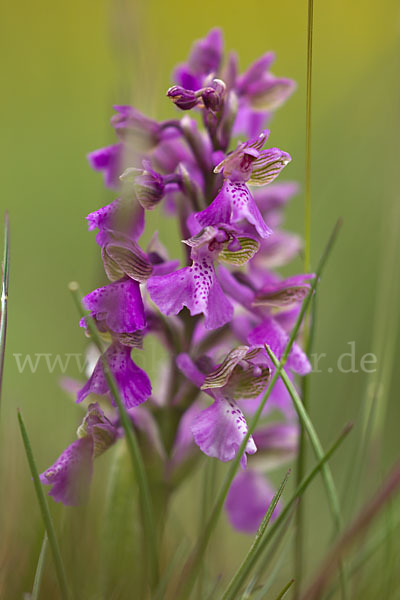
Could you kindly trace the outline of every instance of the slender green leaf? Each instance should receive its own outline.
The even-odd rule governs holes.
[[[31,472],[35,490],[40,510],[52,553],[60,590],[63,600],[68,600],[70,596],[69,593],[66,575],[64,566],[52,519],[39,476],[29,439],[20,410],[17,415],[22,438],[29,466]]]
[[[82,297],[77,283],[73,282],[69,286],[81,317],[85,318],[88,329],[93,340],[101,353],[104,371],[107,382],[115,403],[118,409],[122,426],[125,434],[128,448],[140,495],[144,529],[146,542],[148,550],[152,584],[153,588],[157,583],[159,572],[156,528],[154,522],[152,502],[149,486],[143,460],[138,442],[130,419],[121,400],[117,384],[108,364],[103,352],[103,345],[95,324],[88,312],[83,309],[82,302]]]
[[[9,224],[8,213],[5,214],[4,233],[4,247],[2,267],[2,280],[1,303],[0,328],[0,408],[1,406],[2,387],[4,367],[5,352],[7,325],[8,300],[9,286],[9,278],[10,268],[9,270],[10,257],[9,246],[10,248],[9,235]]]
[[[270,504],[262,522],[257,532],[255,539],[248,552],[235,574],[222,597],[222,600],[231,600],[235,598],[245,581],[250,571],[248,565],[253,564],[254,559],[257,555],[264,535],[273,513],[283,492],[290,473],[290,470],[286,475],[274,497]]]
[[[39,598],[40,591],[43,574],[44,567],[47,554],[48,542],[48,537],[46,532],[45,532],[42,544],[38,562],[35,574],[34,582],[31,595],[30,600],[38,600]]]
[[[294,583],[294,579],[293,579],[288,582],[288,583],[282,590],[278,595],[275,600],[282,600],[286,595],[289,590],[293,584]]]

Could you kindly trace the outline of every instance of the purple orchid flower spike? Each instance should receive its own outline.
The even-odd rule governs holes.
[[[225,462],[234,458],[248,430],[245,418],[236,400],[242,398],[255,397],[266,386],[270,373],[269,368],[262,368],[250,362],[255,352],[249,352],[248,346],[241,346],[230,352],[223,362],[212,371],[206,375],[202,373],[187,354],[180,354],[177,360],[178,367],[196,386],[203,390],[214,399],[214,403],[198,414],[193,420],[191,428],[195,442],[205,454]],[[241,465],[245,469],[247,461],[246,454],[254,454],[257,448],[251,435],[246,445],[246,449],[241,459]]]
[[[239,238],[234,235],[234,230],[226,226],[218,227],[207,227],[197,235],[184,241],[191,247],[192,265],[163,276],[155,276],[150,278],[147,283],[147,288],[151,298],[163,313],[167,315],[177,315],[185,305],[193,316],[201,313],[205,315],[205,329],[215,329],[230,321],[233,315],[233,307],[225,296],[221,288],[215,272],[214,261],[219,257],[232,262],[238,261],[242,264],[248,260],[258,250],[258,243],[250,238]]]
[[[199,40],[194,43],[187,63],[183,63],[177,67],[174,73],[174,79],[181,87],[195,91],[203,87],[206,77],[210,75],[215,74],[219,71],[223,49],[223,39],[221,30],[218,28],[213,28],[205,38]]]
[[[152,389],[150,381],[146,373],[133,362],[131,358],[131,347],[123,345],[116,341],[106,350],[104,357],[117,383],[121,397],[127,409],[132,408],[146,401],[151,394]],[[81,402],[90,394],[107,395],[114,405],[114,401],[105,376],[103,361],[100,357],[88,382],[81,388],[77,394],[77,403]]]
[[[67,505],[78,505],[84,500],[88,492],[93,470],[93,460],[100,455],[114,443],[118,436],[117,428],[107,419],[97,403],[89,405],[87,413],[78,431],[78,439],[74,442],[64,451],[53,465],[40,475],[41,483],[53,486],[49,493],[57,502],[61,502]]]
[[[239,145],[237,149],[226,157],[213,171],[217,173],[223,173],[225,180],[223,186],[215,199],[208,208],[197,214],[196,218],[201,226],[214,225],[218,223],[235,223],[245,220],[254,226],[261,238],[267,238],[271,233],[262,216],[246,184],[257,185],[264,185],[272,182],[291,159],[289,154],[276,148],[261,150],[270,132],[266,130],[256,138]]]

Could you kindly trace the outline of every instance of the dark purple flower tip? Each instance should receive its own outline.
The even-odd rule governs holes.
[[[182,110],[189,110],[195,107],[199,103],[200,99],[199,94],[191,90],[186,89],[180,86],[174,86],[169,88],[167,92],[167,96],[173,101],[176,106]]]
[[[201,95],[205,108],[214,112],[218,112],[221,108],[226,91],[226,85],[223,80],[218,79],[214,79],[211,85],[203,89]]]

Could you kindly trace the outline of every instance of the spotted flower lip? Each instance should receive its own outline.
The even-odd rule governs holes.
[[[152,389],[150,381],[146,373],[133,362],[131,358],[131,348],[123,345],[116,341],[105,352],[105,359],[117,383],[121,397],[127,409],[132,408],[146,401],[151,394]],[[107,395],[114,405],[114,401],[105,376],[102,358],[100,357],[89,380],[77,393],[77,402],[80,403],[90,394]]]
[[[257,395],[261,389],[265,388],[269,375],[269,369],[254,369],[250,361],[254,353],[249,351],[247,345],[236,349],[229,353],[225,360],[206,376],[199,369],[187,354],[178,355],[177,364],[181,371],[198,387],[203,390],[214,399],[213,404],[195,416],[191,428],[195,442],[205,454],[225,462],[234,458],[247,432],[247,424],[244,416],[235,398],[240,398]],[[257,449],[251,435],[241,458],[241,465],[245,469],[247,462],[246,454],[254,454]]]
[[[233,316],[233,307],[223,293],[216,274],[214,262],[219,256],[230,262],[239,261],[240,265],[248,261],[258,249],[258,243],[250,238],[237,238],[234,234],[234,229],[225,225],[218,227],[207,227],[195,236],[184,241],[191,249],[191,255],[192,265],[162,276],[152,276],[147,283],[147,289],[152,300],[165,315],[177,315],[185,305],[192,316],[203,313],[205,317],[205,329],[215,329],[220,327],[231,320]]]
[[[113,332],[120,333],[132,333],[146,326],[146,322],[143,302],[140,292],[139,283],[127,277],[95,290],[83,298],[83,304],[90,312],[91,317],[96,319],[102,329],[107,328]],[[84,317],[81,321],[81,326],[86,327],[86,321]]]

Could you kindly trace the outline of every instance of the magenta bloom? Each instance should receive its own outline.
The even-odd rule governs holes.
[[[231,524],[239,531],[246,533],[256,533],[275,494],[275,490],[266,478],[266,477],[254,470],[248,469],[237,474],[233,482],[229,491],[225,506]],[[280,509],[280,503],[278,503],[272,515],[272,521],[279,515]]]
[[[126,277],[108,285],[95,290],[83,298],[83,304],[90,311],[91,317],[96,319],[99,327],[103,331],[108,328],[110,330],[117,333],[132,333],[146,326],[144,307],[140,292],[140,287],[138,282]],[[81,326],[86,327],[85,319],[81,319]]]
[[[195,42],[192,48],[188,61],[178,66],[175,71],[174,78],[180,86],[189,90],[197,90],[202,88],[206,77],[212,74],[217,74],[221,62],[223,47],[222,31],[218,28],[213,28],[206,37]]]
[[[117,428],[107,419],[97,403],[89,405],[87,413],[78,431],[79,438],[69,446],[60,456],[53,465],[40,475],[41,482],[46,485],[53,485],[49,495],[53,496],[54,500],[69,505],[76,505],[81,503],[87,495],[92,475],[94,458],[101,454],[117,440]]]
[[[196,215],[196,219],[202,227],[223,223],[237,223],[245,220],[254,226],[260,238],[267,238],[271,233],[262,216],[246,184],[259,185],[264,185],[273,181],[284,167],[291,159],[290,155],[276,148],[261,150],[270,132],[266,130],[258,137],[238,146],[236,150],[225,158],[215,169],[217,173],[222,172],[225,179],[223,186],[217,196],[209,207]]]
[[[221,229],[211,228],[198,236],[185,241],[191,248],[192,265],[163,276],[155,276],[150,278],[147,283],[147,288],[153,301],[165,315],[177,315],[185,305],[189,310],[192,316],[202,313],[205,315],[205,328],[210,329],[215,329],[230,321],[233,315],[233,307],[224,294],[218,281],[214,266],[214,261],[223,248],[224,244],[231,239],[228,233]]]
[[[105,352],[105,358],[115,379],[118,386],[121,397],[127,409],[132,408],[146,401],[151,394],[152,389],[150,381],[146,373],[135,364],[131,358],[131,348],[123,345],[115,341]],[[89,380],[77,394],[77,402],[81,402],[90,394],[103,395],[107,395],[114,404],[111,392],[108,386],[104,372],[103,362],[100,357]]]

